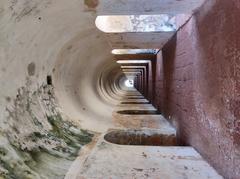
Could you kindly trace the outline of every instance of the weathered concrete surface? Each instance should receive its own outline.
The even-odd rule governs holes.
[[[144,115],[137,116],[133,115],[126,115],[115,116],[113,111],[113,119],[116,126],[100,136],[97,140],[98,141],[91,144],[90,149],[88,148],[77,158],[65,177],[66,179],[95,178],[169,178],[173,179],[177,178],[181,179],[188,178],[210,178],[217,179],[223,178],[191,147],[173,147],[176,143],[176,131],[169,123],[169,122],[160,115],[152,116],[148,117]],[[123,109],[129,109],[129,105],[127,106],[122,106]],[[154,145],[161,145],[158,147],[154,147]],[[125,94],[125,98],[130,95]],[[135,105],[137,104],[132,104],[132,109]],[[147,106],[142,105],[142,109]],[[115,112],[119,108],[117,105]]]
[[[154,14],[152,15],[161,14],[181,14],[188,13],[190,14],[200,7],[204,1],[205,0],[182,0],[178,1],[174,0],[147,0],[149,1],[141,0],[127,0],[123,1],[115,0],[88,0],[88,2],[92,2],[93,6],[89,5],[87,6],[91,9],[95,9],[97,10],[99,15],[141,15]],[[94,3],[93,2],[96,2],[96,4]]]
[[[132,55],[124,54],[117,54],[119,55],[114,55],[114,59],[117,60],[143,60],[141,59],[150,60],[154,60],[156,59],[156,55],[154,54],[130,54]]]
[[[91,141],[92,134],[80,128],[96,131],[105,131],[111,124],[111,105],[116,103],[118,98],[110,86],[116,78],[119,78],[120,68],[112,60],[111,49],[101,32],[95,26],[96,14],[85,9],[84,1],[75,0],[67,2],[63,0],[16,0],[12,1],[0,0],[0,123],[0,159],[1,163],[0,170],[0,176],[5,178],[63,178],[66,172],[82,146]],[[97,109],[93,104],[99,106]]]
[[[192,14],[179,14],[175,16],[171,14],[160,14],[162,15],[142,16],[98,16],[96,20],[96,26],[102,31],[106,33],[106,36],[113,49],[161,49],[173,36],[180,27],[188,21]]]
[[[133,145],[154,146],[175,146],[177,145],[176,132],[174,128],[172,127],[166,128],[166,126],[161,127],[163,128],[156,129],[144,128],[138,129],[132,128],[134,129],[110,129],[104,136],[104,140],[105,140],[110,143],[122,145]]]
[[[7,108],[8,116],[4,121],[6,128],[1,127],[0,146],[0,159],[1,163],[0,170],[0,176],[4,178],[63,178],[72,162],[76,157],[80,148],[84,145],[90,142],[93,135],[87,131],[81,130],[73,123],[64,120],[57,106],[53,91],[53,87],[50,85],[41,86],[38,90],[32,93],[29,89],[29,84],[25,87],[20,88],[16,98],[13,102],[13,105]]]
[[[138,129],[143,128],[162,129],[173,129],[171,125],[166,120],[163,116],[159,115],[120,115],[116,116],[116,114],[113,118],[115,125],[119,127],[120,128],[133,128]]]
[[[166,43],[166,42],[170,40],[175,33],[176,32],[141,32],[143,33],[137,32],[139,33],[131,32],[127,32],[123,33],[110,33],[106,34],[107,37],[113,49],[161,49]]]
[[[93,135],[97,132],[104,132],[111,128],[119,127],[112,118],[113,107],[125,94],[123,82],[126,78],[122,73],[118,64],[112,60],[111,47],[101,32],[95,27],[96,9],[98,5],[98,0],[73,0],[66,2],[66,0],[16,0],[12,1],[2,0],[0,4],[0,88],[0,158],[1,164],[0,171],[1,177],[10,178],[63,178],[73,160],[77,155],[79,149],[92,140]],[[153,100],[152,71],[152,61],[147,62],[149,70],[148,75],[149,84],[147,98]],[[153,123],[149,125],[136,122],[136,126],[158,127],[155,118]],[[181,10],[186,9],[186,1],[178,1],[183,5]],[[125,126],[119,122],[121,128]],[[143,85],[140,90],[144,92]],[[131,94],[137,94],[134,90]],[[148,102],[146,99],[141,102]]]
[[[80,169],[76,177],[70,178],[73,176],[67,177],[65,179],[82,178],[150,178],[158,178],[181,179],[188,178],[201,179],[205,178],[216,179],[222,179],[222,177],[216,173],[216,171],[204,161],[202,157],[191,147],[164,147],[142,146],[127,146],[112,144],[102,140],[97,143],[95,148],[92,151],[86,158],[82,158],[82,163],[77,167]]]
[[[98,16],[96,19],[96,26],[102,31],[108,33],[113,33],[134,32],[168,32],[175,31],[177,27],[176,26],[176,17],[171,14],[160,14],[156,15],[141,15],[117,16]]]
[[[227,1],[223,0],[208,1],[177,34],[175,38],[168,43],[163,49],[163,58],[158,54],[156,73],[156,83],[154,103],[166,118],[170,119],[177,128],[183,143],[189,144],[195,147],[225,178],[234,179],[238,179],[240,175],[240,138],[239,121],[240,117],[239,113],[240,105],[240,90],[239,86],[240,82],[240,50],[240,41],[239,37],[240,31],[239,21],[240,11],[240,2],[235,0]]]

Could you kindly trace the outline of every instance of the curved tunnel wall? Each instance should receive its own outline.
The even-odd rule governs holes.
[[[31,83],[30,87],[34,92],[41,84],[46,82],[46,75],[53,75],[53,83],[56,90],[56,95],[63,112],[72,120],[81,121],[84,127],[84,120],[89,121],[91,118],[106,119],[110,117],[102,114],[109,114],[110,107],[107,103],[114,103],[114,94],[110,94],[110,83],[106,83],[102,90],[105,90],[105,98],[100,96],[104,93],[99,90],[98,81],[99,75],[110,68],[115,68],[115,71],[119,70],[117,66],[112,59],[111,49],[103,36],[103,33],[98,30],[94,24],[96,16],[94,12],[86,10],[88,8],[82,2],[76,1],[67,2],[63,1],[39,1],[35,0],[30,2],[26,1],[12,3],[5,1],[1,2],[3,7],[1,13],[1,34],[3,34],[1,41],[1,95],[1,114],[6,116],[5,106],[6,102],[6,98],[15,98],[18,88],[25,85],[28,79]],[[108,95],[109,101],[105,100],[106,95]],[[87,111],[81,111],[83,107]],[[1,115],[1,120],[5,117]],[[86,124],[86,129],[90,125]],[[95,108],[92,104],[96,104]]]
[[[111,120],[112,104],[115,104],[122,94],[121,85],[116,85],[122,74],[118,65],[113,60],[110,47],[100,31],[95,26],[96,13],[90,9],[84,1],[72,0],[67,2],[63,0],[34,0],[12,1],[2,0],[0,4],[0,85],[0,122],[1,130],[0,139],[1,161],[8,170],[4,170],[4,175],[20,178],[58,178],[64,175],[81,146],[89,143],[95,132],[102,132],[112,126]],[[53,82],[53,86],[47,83]],[[35,162],[39,165],[31,165]]]
[[[80,34],[79,38],[74,38],[61,52],[56,67],[55,66],[56,72],[54,76],[55,85],[59,102],[66,113],[71,119],[75,119],[77,121],[81,121],[81,125],[85,128],[91,130],[97,130],[101,127],[100,131],[108,128],[111,123],[111,105],[107,105],[107,103],[114,104],[114,97],[110,85],[115,84],[108,80],[113,80],[116,74],[108,75],[113,70],[120,70],[117,65],[113,63],[112,57],[110,53],[110,49],[106,41],[101,36],[101,32],[93,28],[93,31],[87,30],[85,34]],[[102,77],[103,85],[99,86],[98,82],[100,77]],[[106,75],[113,77],[112,79],[106,80]]]

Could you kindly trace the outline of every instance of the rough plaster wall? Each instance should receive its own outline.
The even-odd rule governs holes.
[[[163,108],[162,104],[163,106],[163,75],[162,70],[163,72],[162,65],[162,51],[159,51],[157,55],[156,59],[153,65],[153,78],[154,76],[153,85],[154,85],[153,92],[154,97],[153,101],[153,105],[158,107],[158,109],[162,109]]]
[[[87,29],[74,38],[61,49],[55,68],[54,78],[56,90],[59,102],[64,110],[65,114],[71,119],[80,123],[83,128],[95,131],[102,132],[111,127],[111,113],[112,107],[108,105],[114,103],[114,100],[105,101],[101,95],[102,95],[98,85],[98,80],[104,71],[106,72],[110,67],[110,70],[119,70],[117,64],[113,62],[111,54],[110,55],[111,50],[107,42],[104,37],[101,37],[101,33],[94,26],[90,29]],[[103,86],[102,86],[102,88],[108,88]]]
[[[157,70],[156,77],[156,88],[157,98],[155,98],[155,103],[163,114],[171,120],[174,125],[178,128],[179,136],[182,142],[194,146],[225,178],[238,179],[240,175],[240,131],[239,127],[240,111],[240,47],[240,23],[239,19],[240,13],[240,2],[236,0],[215,0],[213,1],[208,1],[191,19],[163,49],[163,58],[158,54]]]
[[[147,97],[146,98],[150,101],[152,101],[153,97],[153,73],[152,69],[153,63],[151,60],[148,64],[148,87],[147,91],[148,89],[148,94],[146,95]]]
[[[79,127],[93,131],[104,131],[109,126],[104,126],[111,118],[111,109],[109,104],[116,101],[109,96],[109,100],[103,100],[103,93],[108,86],[99,86],[98,81],[106,66],[109,71],[118,68],[112,64],[111,59],[110,49],[105,39],[100,31],[96,29],[95,24],[96,13],[93,9],[93,1],[65,0],[0,0],[0,7],[0,126],[1,130],[0,139],[0,176],[8,178],[62,178],[70,165],[72,160],[77,154],[78,149],[91,140],[92,134],[79,128]],[[53,85],[47,83],[47,75],[52,75]],[[106,122],[101,125],[97,125],[102,120]],[[90,103],[102,107],[97,108]],[[109,94],[105,92],[105,96]]]

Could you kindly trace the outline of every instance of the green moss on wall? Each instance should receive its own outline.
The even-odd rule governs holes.
[[[38,90],[31,92],[29,84],[28,82],[25,87],[20,88],[11,108],[7,108],[9,116],[6,122],[11,124],[8,129],[4,131],[4,136],[8,137],[8,148],[1,144],[2,136],[0,139],[0,179],[2,178],[25,179],[50,178],[58,179],[63,178],[73,160],[77,157],[78,153],[82,146],[87,144],[92,141],[93,134],[85,130],[83,130],[68,121],[64,120],[61,114],[58,110],[58,106],[55,99],[52,85],[43,85]]]

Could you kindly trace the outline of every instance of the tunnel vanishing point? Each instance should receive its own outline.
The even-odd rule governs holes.
[[[146,179],[240,179],[240,0],[0,0],[0,179]]]

